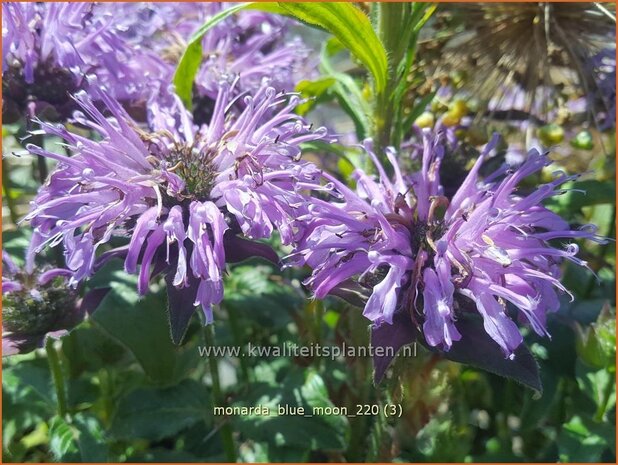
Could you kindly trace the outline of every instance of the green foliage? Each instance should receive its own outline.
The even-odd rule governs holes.
[[[603,453],[611,443],[616,434],[608,436],[609,428],[606,432],[596,424],[584,422],[579,416],[575,416],[569,422],[564,424],[558,439],[559,456],[561,461],[568,462],[597,462],[602,461]]]
[[[101,304],[93,317],[93,322],[113,339],[127,348],[134,356],[148,377],[154,382],[161,384],[173,383],[181,377],[186,370],[194,367],[196,360],[196,352],[194,348],[184,347],[179,348],[171,342],[167,325],[167,314],[161,306],[161,295],[150,294],[139,300],[136,291],[136,279],[121,272],[112,272],[109,279],[111,290]]]
[[[616,195],[615,183],[611,181],[584,180],[586,181],[571,182],[564,185],[565,192],[562,196],[554,197],[548,205],[555,208],[562,214],[572,214],[579,211],[584,207],[605,204],[610,204],[615,201]]]
[[[567,262],[561,282],[575,295],[573,303],[565,296],[557,312],[548,316],[549,338],[541,338],[525,329],[527,349],[521,348],[512,364],[488,338],[480,322],[461,318],[459,325],[473,324],[477,344],[456,344],[446,358],[420,346],[415,357],[397,357],[380,386],[373,386],[370,358],[282,356],[203,355],[206,337],[197,311],[180,346],[171,341],[164,280],[154,281],[146,297],[136,294],[136,279],[123,272],[121,260],[112,260],[87,283],[87,290],[108,285],[111,289],[96,312],[57,343],[60,372],[66,385],[67,414],[61,416],[45,350],[3,359],[3,462],[221,462],[229,459],[229,446],[239,462],[340,462],[344,461],[425,462],[615,462],[615,422],[616,396],[615,245],[581,242],[579,252],[596,274]],[[193,34],[177,66],[173,82],[182,101],[191,109],[194,80],[203,59],[202,38],[214,27],[244,9],[268,11],[301,20],[300,33],[313,25],[320,35],[315,52],[320,74],[297,83],[296,90],[307,100],[297,109],[302,116],[322,118],[328,126],[347,125],[352,139],[375,138],[377,156],[383,158],[383,147],[407,142],[414,121],[430,128],[442,116],[458,122],[474,108],[473,101],[440,101],[435,88],[419,91],[432,77],[419,63],[422,32],[428,31],[436,5],[427,3],[387,4],[359,5],[348,3],[251,3],[234,5],[209,19]],[[284,269],[256,260],[227,267],[224,302],[215,310],[214,347],[233,346],[245,351],[249,344],[282,348],[283,344],[333,346],[369,344],[367,323],[358,309],[333,297],[317,302],[303,285],[308,270]],[[551,123],[540,129],[539,137],[552,144],[564,139],[563,147],[585,157],[576,161],[591,170],[585,178],[565,184],[565,192],[547,202],[547,206],[575,226],[591,221],[602,235],[615,236],[615,161],[613,155],[603,155],[598,134],[590,128],[567,134],[564,127]],[[3,158],[3,199],[7,212],[2,248],[21,266],[30,237],[28,226],[15,226],[40,184],[30,157]],[[353,170],[366,167],[366,155],[345,141],[332,144],[316,142],[303,145],[306,157],[318,157],[323,166],[353,187]],[[26,133],[21,126],[3,127],[5,154],[21,151],[19,140]],[[248,408],[267,407],[270,414],[214,414],[214,407]],[[575,158],[571,153],[553,163],[541,181],[547,183],[554,168],[578,171],[568,164]],[[40,263],[60,263],[63,255],[55,248],[40,257]],[[271,244],[281,258],[291,251],[274,240]],[[378,413],[359,414],[358,406],[376,407]],[[388,405],[400,410],[401,416],[385,416]],[[472,145],[474,129],[468,129],[464,139]],[[277,414],[280,406],[288,409],[285,415]],[[343,111],[342,122],[332,109]],[[498,165],[504,160],[498,155],[492,161]],[[481,136],[493,128],[482,126]]]
[[[299,111],[306,112],[319,102],[335,98],[340,106],[350,117],[354,123],[357,137],[361,140],[368,136],[371,130],[371,109],[356,81],[349,75],[336,70],[331,62],[332,57],[342,50],[341,42],[333,38],[326,42],[322,49],[320,64],[320,70],[323,75],[315,81],[302,81],[297,84],[296,90],[300,92],[303,97],[310,99]]]
[[[376,93],[382,93],[386,86],[388,63],[386,53],[382,44],[373,29],[367,16],[354,5],[350,3],[339,2],[325,3],[308,3],[302,2],[296,3],[280,2],[279,6],[284,10],[304,22],[318,26],[334,35],[342,45],[364,64],[371,73],[375,81]]]
[[[114,415],[109,433],[116,439],[130,440],[134,438],[156,441],[164,438],[173,436],[184,429],[208,418],[212,412],[209,394],[203,385],[193,380],[185,380],[177,385],[166,388],[142,388],[132,391],[121,399]]]
[[[344,450],[348,433],[348,420],[342,415],[313,415],[313,409],[333,408],[334,404],[330,400],[323,380],[317,373],[309,371],[293,370],[281,379],[255,383],[249,394],[240,404],[248,407],[260,405],[268,408],[274,413],[268,416],[256,415],[236,416],[236,427],[243,435],[268,444],[270,448],[286,448],[291,451],[305,450]],[[303,407],[305,414],[275,415],[280,405],[295,410]]]

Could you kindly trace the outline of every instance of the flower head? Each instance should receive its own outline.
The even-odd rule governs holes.
[[[466,337],[458,328],[458,317],[475,312],[482,317],[485,330],[509,358],[523,340],[515,321],[526,321],[537,334],[546,335],[546,314],[559,308],[558,292],[567,292],[559,282],[560,264],[564,258],[585,266],[576,256],[579,247],[571,241],[580,237],[602,242],[591,225],[573,231],[568,223],[542,205],[545,199],[563,193],[559,186],[574,177],[558,173],[553,181],[528,192],[517,189],[522,181],[548,164],[547,157],[533,150],[518,170],[505,166],[482,180],[478,172],[496,141],[489,144],[452,197],[446,197],[440,178],[440,168],[445,156],[445,133],[426,130],[422,133],[419,169],[409,174],[402,173],[393,152],[386,152],[395,174],[391,181],[367,142],[365,147],[375,164],[379,177],[375,179],[360,170],[355,173],[356,192],[332,178],[341,201],[337,202],[315,200],[305,221],[296,251],[289,259],[291,263],[307,264],[314,270],[307,282],[319,299],[330,293],[342,294],[341,290],[365,288],[369,295],[363,314],[376,325],[392,324],[395,314],[407,313],[429,345],[448,351],[454,342]],[[519,311],[512,316],[506,303],[511,303]]]
[[[310,52],[299,37],[287,38],[287,31],[292,21],[279,16],[260,12],[244,12],[239,14],[238,19],[228,21],[220,26],[210,34],[206,34],[202,43],[205,59],[196,78],[197,95],[212,99],[216,97],[219,81],[224,80],[231,82],[238,78],[238,92],[247,91],[251,92],[260,87],[263,79],[267,77],[273,87],[278,90],[293,91],[297,82],[311,72],[306,64]]]
[[[69,95],[88,86],[87,73],[97,74],[100,82],[105,83],[115,96],[123,100],[136,97],[143,92],[151,77],[148,62],[155,59],[147,53],[139,52],[121,39],[110,15],[97,14],[97,10],[92,3],[66,3],[58,2],[44,3],[25,2],[21,3],[2,3],[3,31],[3,116],[13,121],[23,116],[45,115],[50,118],[69,115],[73,108],[73,101]]]
[[[276,15],[254,11],[241,11],[215,25],[205,33],[202,42],[202,62],[195,79],[194,94],[194,122],[207,123],[210,119],[219,90],[219,82],[235,83],[232,90],[237,94],[254,93],[262,86],[264,79],[268,79],[270,85],[278,91],[293,91],[298,80],[311,72],[307,64],[309,51],[298,37],[289,38],[287,32],[292,21]],[[216,2],[197,4],[163,2],[154,4],[135,3],[123,5],[122,36],[130,44],[154,50],[161,58],[158,72],[170,82],[181,57],[194,33],[207,21],[230,5]],[[244,100],[238,99],[237,104],[242,106]],[[114,5],[100,8],[115,9]]]
[[[182,293],[170,297],[170,302],[190,300],[190,307],[180,305],[188,323],[194,305],[201,305],[209,322],[212,318],[211,306],[220,302],[223,296],[222,276],[227,260],[239,260],[256,255],[276,261],[276,254],[262,243],[245,241],[240,235],[252,240],[268,238],[276,228],[285,243],[291,242],[293,233],[290,216],[306,208],[300,191],[317,185],[319,172],[314,165],[300,160],[302,142],[326,137],[324,129],[315,130],[292,111],[299,102],[298,97],[279,93],[265,85],[253,95],[244,97],[245,110],[236,117],[228,112],[233,101],[230,86],[221,86],[210,123],[198,128],[175,95],[169,93],[149,103],[150,113],[148,128],[140,128],[115,100],[102,91],[95,95],[112,117],[108,118],[95,106],[89,94],[79,93],[75,98],[85,115],[77,115],[79,123],[95,132],[100,140],[70,132],[65,127],[42,123],[43,130],[64,140],[73,155],[69,157],[29,145],[30,152],[58,160],[59,164],[39,193],[27,218],[35,229],[34,248],[38,251],[48,244],[64,243],[67,267],[73,272],[73,282],[90,276],[109,256],[124,256],[126,272],[139,274],[138,291],[146,294],[151,277],[163,271],[168,282],[168,293]],[[97,251],[114,237],[128,237],[129,242],[125,247],[106,251],[97,259]]]
[[[441,8],[443,24],[450,24],[450,33],[441,34],[446,40],[438,49],[440,59],[437,66],[442,71],[453,71],[457,82],[469,95],[490,103],[490,112],[494,117],[518,120],[527,115],[529,122],[536,124],[540,121],[549,122],[558,110],[566,111],[565,101],[587,95],[595,89],[599,77],[597,71],[588,65],[589,57],[614,44],[616,35],[615,6],[583,2],[541,2],[479,3],[446,4]],[[604,109],[595,102],[589,101],[593,104],[585,116],[592,117],[594,112]]]
[[[5,250],[3,251],[2,296],[2,356],[28,352],[42,346],[47,337],[59,338],[82,321],[86,313],[95,309],[107,292],[107,289],[98,289],[91,291],[81,300],[77,291],[67,285],[72,272],[68,269],[45,267],[40,271],[27,264],[24,268],[18,267]]]

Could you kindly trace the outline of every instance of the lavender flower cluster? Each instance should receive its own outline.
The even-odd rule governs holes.
[[[549,164],[548,157],[533,150],[517,170],[505,165],[482,180],[479,175],[481,166],[497,142],[496,138],[487,145],[461,185],[451,198],[446,197],[440,181],[440,167],[447,153],[448,143],[445,130],[418,132],[422,144],[409,155],[420,159],[421,169],[411,173],[402,173],[395,152],[386,153],[395,173],[391,179],[373,151],[369,140],[363,145],[374,163],[378,174],[377,179],[360,170],[353,174],[358,186],[355,192],[332,177],[338,200],[332,202],[314,200],[309,214],[301,220],[306,224],[297,242],[297,251],[288,258],[294,265],[307,264],[314,270],[307,282],[314,290],[317,297],[321,299],[343,282],[348,290],[350,279],[358,275],[357,284],[370,292],[363,314],[378,327],[384,324],[393,324],[395,314],[403,313],[421,328],[425,341],[430,345],[448,351],[462,336],[457,326],[458,317],[469,312],[478,312],[482,317],[485,330],[510,359],[523,340],[515,321],[526,322],[538,335],[547,335],[546,315],[559,309],[558,291],[569,293],[560,283],[560,264],[565,258],[585,267],[585,262],[577,258],[578,247],[572,239],[583,238],[602,243],[607,240],[595,234],[595,228],[589,224],[577,230],[541,204],[544,199],[564,193],[559,186],[576,177],[556,172],[554,180],[526,194],[516,192],[517,186],[526,178]],[[513,320],[508,314],[507,301],[519,311]],[[570,241],[558,248],[551,244],[556,238]]]
[[[28,152],[58,162],[45,184],[41,187],[26,218],[34,230],[28,260],[31,270],[35,255],[49,247],[62,246],[67,269],[56,272],[72,287],[92,276],[110,259],[123,259],[125,272],[138,275],[138,292],[143,295],[158,276],[166,279],[173,339],[179,343],[196,307],[201,307],[207,323],[213,322],[213,307],[223,300],[226,265],[257,256],[279,264],[278,254],[263,241],[276,233],[293,251],[283,260],[286,266],[308,266],[312,273],[305,283],[318,299],[353,292],[363,297],[364,314],[375,327],[394,324],[402,314],[414,324],[428,345],[446,351],[465,337],[457,323],[462,316],[473,313],[481,316],[485,330],[509,359],[523,340],[516,322],[527,324],[538,334],[547,335],[546,316],[559,308],[559,293],[569,293],[560,283],[560,264],[566,259],[583,266],[575,238],[603,242],[590,225],[575,229],[543,205],[545,199],[566,192],[560,187],[574,177],[557,172],[553,180],[532,190],[518,189],[523,180],[550,164],[546,155],[532,150],[519,168],[504,166],[484,178],[479,174],[497,141],[489,142],[459,187],[441,185],[441,167],[458,141],[448,128],[418,129],[406,152],[384,151],[391,167],[384,167],[370,140],[362,144],[377,176],[357,169],[352,176],[355,189],[301,157],[305,141],[334,142],[326,128],[316,128],[294,111],[302,100],[292,91],[301,77],[312,73],[308,50],[298,38],[289,38],[290,21],[273,15],[246,11],[209,29],[202,40],[203,60],[193,84],[193,111],[188,111],[170,85],[176,64],[194,30],[222,9],[219,4],[179,4],[3,3],[3,117],[33,119],[44,134],[63,141],[58,151],[29,143]],[[3,294],[13,294],[23,288],[15,281],[4,281]],[[42,286],[48,282],[49,271],[37,278]],[[19,275],[9,263],[11,276]]]

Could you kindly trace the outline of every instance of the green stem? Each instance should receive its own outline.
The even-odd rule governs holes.
[[[5,159],[3,157],[2,164],[2,185],[4,193],[4,197],[6,200],[9,211],[11,222],[16,226],[19,219],[19,217],[17,213],[15,200],[12,195],[11,188],[11,182],[9,176],[8,163],[5,163]]]
[[[360,415],[350,419],[351,434],[346,453],[346,459],[350,462],[361,462],[366,461],[366,456],[368,449],[368,440],[371,424],[371,417],[367,415]],[[355,408],[356,405],[365,405],[370,404],[371,400],[372,387],[371,374],[369,369],[370,365],[364,361],[360,360],[352,366],[350,374],[352,378],[350,386],[353,390],[353,400],[351,408]],[[357,347],[369,345],[368,330],[368,326],[363,316],[358,312],[350,312],[349,331],[350,335],[349,344]]]
[[[213,401],[214,406],[224,406],[225,401],[222,393],[218,368],[218,363],[215,355],[211,351],[208,356],[208,361],[212,379]],[[232,429],[228,421],[224,420],[220,429],[225,454],[228,462],[236,463],[236,454]],[[210,347],[214,346],[215,339],[214,334],[214,325],[210,324],[204,327],[205,342]]]
[[[376,144],[376,149],[381,153],[384,148],[391,144],[391,137],[394,112],[392,95],[397,83],[397,67],[402,58],[399,54],[402,30],[407,17],[406,13],[409,6],[404,3],[392,3],[378,3],[377,8],[377,32],[384,46],[388,56],[389,65],[388,78],[385,90],[376,96],[374,114],[375,123],[374,132],[374,137]]]
[[[107,427],[111,426],[111,424],[114,406],[113,375],[109,368],[100,368],[98,376],[103,409],[102,420],[103,424]]]
[[[47,163],[45,157],[41,156],[42,155],[37,155],[37,168],[39,176],[39,181],[41,185],[44,185],[46,180],[48,176],[48,172]]]
[[[54,346],[54,338],[48,337],[45,344],[45,348],[56,394],[58,407],[58,413],[60,417],[65,418],[68,413],[65,382],[58,352]]]
[[[243,345],[243,341],[241,329],[238,320],[236,313],[228,308],[228,316],[233,336],[235,343],[239,347]],[[240,364],[243,381],[247,384],[251,383],[250,371],[245,357],[240,357]]]

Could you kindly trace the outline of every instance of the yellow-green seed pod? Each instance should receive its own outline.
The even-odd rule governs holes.
[[[431,112],[435,113],[442,112],[448,109],[447,105],[441,100],[435,97],[432,101],[430,106]]]
[[[553,123],[541,127],[538,131],[538,136],[541,142],[546,146],[550,146],[561,143],[564,139],[565,134],[564,130],[561,126]]]
[[[434,126],[435,120],[433,113],[429,112],[424,112],[415,120],[414,124],[421,128],[431,128]]]
[[[455,131],[455,136],[460,140],[465,140],[468,132],[468,130],[463,128],[457,128]]]
[[[467,104],[464,100],[458,99],[451,103],[449,107],[449,113],[451,113],[453,117],[460,119],[465,116],[469,113],[469,109]]]
[[[442,120],[441,120],[444,126],[451,127],[455,126],[459,124],[461,118],[457,115],[454,114],[450,111],[449,111],[443,115]]]
[[[550,165],[543,167],[540,173],[540,183],[548,183],[555,179],[555,173],[558,171],[564,170],[564,167],[560,166],[555,163],[551,163]]]
[[[583,130],[579,132],[576,136],[572,138],[570,142],[571,146],[577,149],[586,150],[590,150],[594,148],[594,143],[592,134],[588,131]]]

